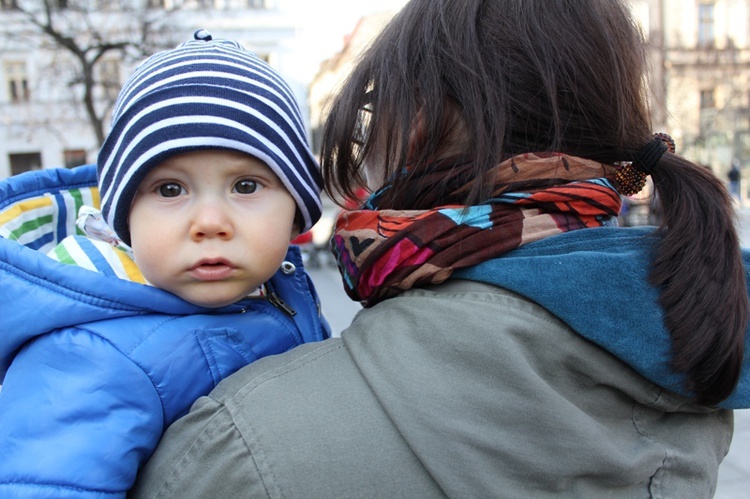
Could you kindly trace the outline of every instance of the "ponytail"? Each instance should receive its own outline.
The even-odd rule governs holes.
[[[665,314],[665,325],[671,335],[673,351],[673,368],[687,375],[689,388],[698,403],[714,406],[729,396],[738,382],[743,358],[745,332],[750,308],[740,245],[734,224],[735,215],[731,200],[725,187],[710,171],[674,154],[665,153],[650,172],[664,211],[659,231],[661,236],[650,270],[650,282],[660,289],[660,302]]]

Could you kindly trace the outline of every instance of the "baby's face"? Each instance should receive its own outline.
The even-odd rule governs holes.
[[[265,163],[248,155],[231,151],[207,150],[180,154],[167,159],[152,170],[141,183],[130,210],[129,221],[132,247],[136,263],[146,279],[152,284],[169,291],[194,304],[209,307],[220,307],[236,302],[270,278],[282,263],[291,239],[298,235],[294,225],[296,203],[279,179]]]

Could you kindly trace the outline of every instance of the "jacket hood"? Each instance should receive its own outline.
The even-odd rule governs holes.
[[[88,165],[72,169],[58,169],[30,172],[9,178],[0,183],[0,307],[0,314],[3,318],[3,326],[0,338],[0,380],[7,368],[13,355],[23,343],[50,330],[89,322],[157,311],[161,313],[179,315],[210,310],[189,303],[172,294],[157,288],[119,279],[71,265],[62,264],[47,256],[48,252],[67,236],[76,233],[75,221],[80,205],[98,205],[98,196],[95,165]]]
[[[663,311],[659,303],[659,291],[648,283],[648,274],[656,233],[653,227],[629,228],[604,227],[595,229],[574,231],[524,246],[504,256],[455,273],[452,277],[467,279],[503,287],[534,301],[563,321],[580,335],[602,347],[657,385],[679,394],[689,396],[684,387],[685,377],[671,368],[671,337],[664,325]],[[750,408],[750,324],[745,335],[745,356],[739,382],[733,393],[718,406],[731,409]],[[743,250],[747,285],[750,290],[750,251]]]

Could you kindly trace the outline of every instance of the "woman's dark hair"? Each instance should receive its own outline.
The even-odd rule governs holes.
[[[468,178],[478,178],[503,159],[524,152],[558,151],[610,164],[632,160],[653,139],[649,113],[645,45],[641,32],[621,0],[411,0],[365,52],[331,106],[323,134],[322,165],[327,191],[335,197],[351,196],[364,181],[366,164],[376,162],[383,177],[395,179],[379,207],[398,209],[423,209],[451,203],[478,204],[490,197],[493,182],[476,182],[456,200],[455,185]],[[672,340],[675,369],[687,375],[688,387],[698,402],[713,405],[728,397],[739,379],[749,307],[743,267],[731,201],[722,183],[708,170],[672,153],[664,154],[651,175],[664,210],[659,239],[650,274],[651,283],[660,289],[660,301]],[[428,174],[439,159],[456,158],[441,164],[442,177],[437,181]]]

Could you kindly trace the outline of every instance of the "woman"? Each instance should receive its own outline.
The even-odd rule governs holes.
[[[750,375],[744,358],[748,311],[747,280],[727,192],[710,172],[675,154],[669,136],[652,134],[647,106],[645,44],[622,0],[411,0],[362,57],[332,105],[324,133],[323,168],[329,191],[345,198],[364,184],[375,191],[362,209],[341,215],[332,242],[348,294],[366,305],[341,337],[250,365],[227,380],[169,430],[138,484],[141,496],[211,493],[221,495],[313,496],[711,497],[732,436],[732,409],[750,406]],[[664,208],[660,228],[616,228],[621,196],[640,191],[650,173]]]

